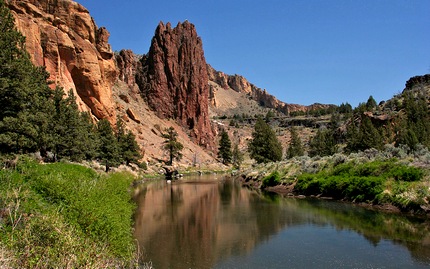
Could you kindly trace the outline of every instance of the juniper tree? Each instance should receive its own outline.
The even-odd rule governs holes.
[[[282,158],[282,146],[277,137],[275,133],[267,123],[260,117],[258,117],[254,127],[254,130],[252,134],[252,139],[248,145],[248,150],[250,153],[251,158],[255,159],[258,163],[262,163],[274,161],[280,161]]]
[[[299,136],[298,135],[296,128],[292,127],[290,130],[291,136],[291,141],[289,146],[287,150],[287,158],[292,158],[296,156],[303,156],[304,154],[304,152],[302,142]]]
[[[167,164],[172,165],[174,159],[179,160],[183,157],[181,152],[183,148],[183,145],[178,141],[177,140],[178,135],[174,128],[170,127],[171,128],[165,129],[165,133],[162,134],[162,137],[166,139],[163,144],[163,149],[167,151],[169,156],[169,160]]]
[[[218,154],[218,158],[222,159],[222,162],[223,164],[227,164],[231,163],[232,157],[231,145],[231,141],[229,137],[227,132],[224,129],[221,133],[221,136],[219,144]]]

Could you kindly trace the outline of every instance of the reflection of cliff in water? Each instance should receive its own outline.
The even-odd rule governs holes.
[[[281,199],[276,197],[263,197],[228,180],[219,181],[206,179],[202,181],[185,180],[167,184],[163,181],[153,183],[143,186],[136,198],[138,205],[135,235],[147,259],[152,261],[156,268],[211,268],[218,262],[233,255],[241,255],[249,253],[259,244],[269,239],[280,231],[290,226],[307,225],[331,225],[341,230],[351,230],[363,235],[371,243],[377,245],[381,239],[388,239],[407,247],[416,259],[429,262],[430,253],[427,247],[430,240],[428,223],[420,223],[401,216],[374,212],[346,204],[314,200]]]
[[[188,181],[179,181],[172,184],[157,182],[143,187],[141,194],[137,198],[138,206],[135,235],[148,259],[152,260],[156,268],[210,268],[221,258],[250,252],[260,241],[266,239],[283,228],[286,224],[284,220],[280,220],[281,211],[276,207],[270,206],[265,211],[258,195],[243,188],[231,181],[201,181],[192,183]],[[181,264],[181,260],[188,263]]]

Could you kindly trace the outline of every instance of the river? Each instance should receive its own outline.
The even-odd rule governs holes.
[[[177,269],[186,268],[200,269],[209,268],[430,268],[430,220],[390,213],[377,212],[353,205],[339,202],[311,199],[282,198],[276,195],[262,195],[257,192],[240,186],[238,182],[218,176],[187,177],[169,184],[163,180],[146,183],[137,189],[135,198],[138,205],[135,218],[135,236],[146,261],[151,261],[155,269],[173,268]]]

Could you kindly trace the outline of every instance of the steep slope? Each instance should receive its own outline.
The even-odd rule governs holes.
[[[73,90],[78,98],[78,103],[81,110],[89,110],[98,118],[108,118],[111,122],[115,122],[115,112],[111,89],[117,78],[117,72],[114,56],[108,43],[109,33],[105,28],[98,28],[87,10],[81,5],[75,2],[67,0],[52,1],[48,0],[29,0],[25,1],[9,0],[8,5],[16,19],[17,28],[26,38],[26,47],[31,56],[33,63],[39,66],[45,66],[50,75],[50,80],[54,82],[53,87],[57,84],[64,87],[65,91]]]

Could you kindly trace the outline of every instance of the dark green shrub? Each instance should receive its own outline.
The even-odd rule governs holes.
[[[281,182],[281,177],[278,171],[274,171],[276,172],[273,172],[262,180],[262,188],[279,185]]]
[[[418,181],[422,179],[424,175],[424,171],[418,168],[409,166],[401,165],[403,166],[397,166],[392,169],[390,174],[392,175],[395,180],[402,181],[406,181],[410,182],[414,181]]]

